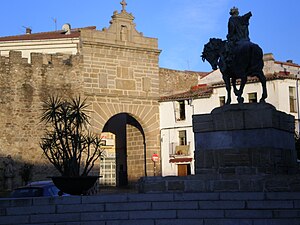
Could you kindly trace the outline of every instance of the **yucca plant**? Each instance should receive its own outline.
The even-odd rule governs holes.
[[[43,112],[41,120],[46,126],[46,131],[45,135],[42,139],[40,145],[46,158],[50,161],[62,176],[70,177],[87,176],[94,166],[96,161],[103,155],[103,151],[101,147],[101,139],[87,130],[87,126],[89,123],[89,119],[86,100],[81,101],[80,97],[64,100],[59,97],[50,96],[47,100],[43,102]]]

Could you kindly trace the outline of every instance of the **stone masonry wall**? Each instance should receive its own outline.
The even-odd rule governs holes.
[[[0,151],[0,157],[4,158],[8,155],[11,155],[14,162],[15,177],[14,180],[14,187],[21,184],[19,172],[20,167],[25,163],[29,163],[34,165],[34,175],[33,179],[45,179],[45,170],[49,172],[48,163],[46,163],[39,145],[40,139],[43,133],[43,126],[40,121],[42,102],[50,95],[68,96],[77,95],[82,92],[82,80],[80,74],[81,57],[77,56],[53,55],[31,54],[31,64],[27,64],[27,59],[21,58],[21,52],[15,52],[11,51],[9,57],[1,57],[0,60]],[[4,165],[1,163],[2,170]],[[1,182],[1,188],[4,188]],[[0,174],[1,178],[4,174]]]
[[[190,90],[192,86],[196,86],[198,83],[198,79],[202,76],[203,76],[208,73],[201,72],[185,71],[181,71],[163,68],[160,68],[159,72],[160,76],[160,81],[159,85],[160,93],[161,96],[166,96],[184,92]]]
[[[96,133],[100,133],[106,122],[112,117],[120,113],[126,113],[135,118],[140,124],[144,131],[147,149],[146,163],[150,169],[151,161],[151,157],[154,152],[159,152],[160,148],[159,115],[159,105],[158,101],[159,95],[159,74],[158,57],[160,52],[157,48],[157,41],[149,42],[148,38],[144,38],[148,45],[141,46],[141,43],[127,42],[118,40],[118,35],[109,30],[107,31],[85,31],[81,33],[82,43],[83,66],[84,86],[85,93],[88,96],[93,108],[92,122],[92,126]],[[110,35],[115,35],[117,45],[110,40],[103,38],[105,32]],[[142,153],[137,153],[137,158]]]
[[[134,182],[136,183],[140,177],[145,176],[144,159],[144,150],[143,137],[141,133],[138,129],[131,125],[127,125],[127,161],[128,177],[128,181],[130,182]]]
[[[134,17],[123,9],[121,13],[115,12],[112,18],[110,29],[96,30],[81,30],[79,47],[78,51],[81,56],[66,57],[62,55],[48,55],[32,54],[31,64],[27,64],[27,59],[21,59],[21,53],[11,53],[9,58],[1,58],[0,79],[0,104],[2,104],[0,111],[1,118],[0,127],[2,131],[0,135],[0,157],[4,157],[9,154],[13,155],[13,160],[19,164],[26,163],[34,164],[36,169],[40,168],[40,172],[34,172],[35,176],[33,179],[41,179],[54,173],[46,169],[42,170],[46,164],[39,148],[39,141],[42,134],[42,127],[39,122],[41,103],[49,93],[67,96],[80,94],[84,98],[85,96],[90,104],[91,130],[100,135],[105,124],[112,117],[120,113],[126,113],[135,118],[144,130],[147,149],[146,163],[149,169],[152,164],[151,157],[154,152],[159,152],[160,148],[159,115],[159,67],[158,63],[160,51],[158,47],[157,39],[144,37],[142,33],[137,32],[133,23]],[[138,152],[133,158],[138,157],[143,153]],[[0,165],[0,172],[3,172],[3,166]],[[19,165],[16,169],[16,175],[18,172]]]
[[[256,192],[252,193],[246,192],[237,193],[227,192],[221,193],[176,193],[154,194],[136,194],[132,193],[114,194],[104,194],[96,196],[76,196],[49,198],[5,199],[0,199],[0,224],[11,225],[27,224],[36,225],[68,225],[116,225],[120,224],[133,225],[180,225],[184,224],[191,225],[233,225],[237,224],[256,225],[299,225],[300,217],[300,193],[271,192],[271,193]]]

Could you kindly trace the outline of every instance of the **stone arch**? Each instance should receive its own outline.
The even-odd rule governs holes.
[[[125,104],[120,102],[118,103],[94,101],[92,104],[92,109],[91,124],[94,130],[99,134],[103,131],[108,131],[107,123],[112,119],[121,118],[120,115],[126,116],[127,118],[126,122],[122,122],[123,126],[127,133],[138,136],[137,140],[131,139],[130,135],[127,135],[126,140],[126,149],[128,158],[126,160],[128,167],[126,165],[126,170],[129,184],[137,181],[142,176],[153,175],[153,163],[151,160],[152,153],[160,153],[159,123],[159,113],[157,105],[143,104]],[[137,141],[139,143],[138,152],[132,153],[135,147],[133,143]],[[159,168],[156,174],[160,174],[160,163],[156,166]],[[133,162],[139,166],[135,167],[131,167]],[[119,181],[119,186],[122,186],[122,181],[120,178]],[[141,165],[140,161],[143,161],[142,166]],[[121,171],[122,167],[117,169]],[[143,145],[141,148],[141,140]],[[124,184],[126,184],[125,180]]]

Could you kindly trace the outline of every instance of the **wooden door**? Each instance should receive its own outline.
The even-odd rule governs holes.
[[[188,174],[188,169],[187,164],[179,164],[177,165],[178,167],[178,176],[187,176]]]

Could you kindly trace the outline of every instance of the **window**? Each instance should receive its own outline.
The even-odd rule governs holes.
[[[225,104],[225,96],[220,96],[219,98],[220,106],[226,105]]]
[[[185,102],[184,100],[180,100],[180,101],[175,102],[176,118],[176,122],[177,121],[185,120],[186,119],[185,108]]]
[[[187,145],[186,132],[186,130],[181,130],[183,131],[179,131],[179,145]]]
[[[296,95],[296,91],[295,87],[289,87],[289,100],[290,108],[290,112],[295,112],[293,113],[297,112],[297,106]]]
[[[249,93],[248,95],[249,103],[257,103],[257,93]]]

